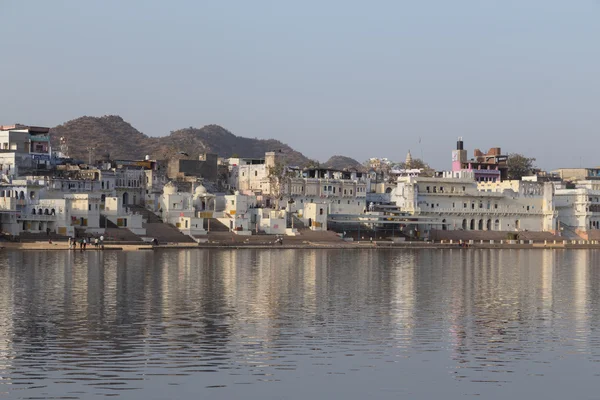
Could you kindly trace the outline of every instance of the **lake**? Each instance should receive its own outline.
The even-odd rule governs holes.
[[[49,399],[83,399],[111,397],[130,399],[202,398],[221,399],[304,399],[308,398],[381,399],[462,399],[473,396],[489,399],[524,398],[597,398],[600,379],[600,250],[482,250],[478,249],[404,250],[193,250],[123,251],[2,251],[0,259],[0,398]]]

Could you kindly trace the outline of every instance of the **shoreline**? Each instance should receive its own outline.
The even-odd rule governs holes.
[[[411,250],[422,249],[438,250],[443,249],[469,250],[476,249],[561,249],[565,250],[574,249],[600,249],[600,244],[584,243],[545,243],[522,244],[476,243],[463,247],[457,244],[416,242],[394,243],[373,241],[375,242],[344,242],[340,243],[328,242],[309,242],[294,244],[285,244],[281,245],[271,244],[206,243],[172,243],[156,246],[145,244],[121,244],[117,243],[105,244],[104,249],[97,248],[90,246],[85,250],[69,248],[67,242],[57,242],[53,243],[43,242],[6,242],[0,243],[0,250],[28,250],[94,252],[99,251],[149,251],[192,249],[219,249],[223,250],[246,249],[267,249],[274,250],[279,249],[283,250],[296,249],[345,249],[349,250],[366,249],[372,250],[395,249]]]

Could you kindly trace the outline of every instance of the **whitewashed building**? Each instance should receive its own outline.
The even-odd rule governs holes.
[[[449,230],[508,231],[556,231],[556,214],[553,203],[553,187],[550,183],[542,184],[531,182],[512,181],[476,183],[472,172],[461,172],[447,173],[438,177],[403,177],[398,179],[397,187],[392,192],[392,199],[400,211],[410,216],[420,217],[429,222],[420,228],[425,232],[432,229]]]
[[[576,187],[567,189],[565,184],[558,184],[555,191],[555,205],[558,215],[561,230],[570,229],[574,231],[579,235],[585,237],[592,231],[600,230],[600,181],[594,180],[584,180],[577,182]]]

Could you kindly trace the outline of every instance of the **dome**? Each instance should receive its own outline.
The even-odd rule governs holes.
[[[166,195],[175,194],[177,191],[177,189],[175,185],[170,181],[164,186],[163,191],[163,193]]]
[[[203,185],[200,185],[195,189],[194,194],[196,196],[202,196],[208,193],[206,189]]]

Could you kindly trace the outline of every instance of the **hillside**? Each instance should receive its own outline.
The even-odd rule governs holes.
[[[119,116],[113,116],[93,117],[86,116],[66,122],[51,129],[52,145],[57,149],[61,137],[65,137],[68,144],[70,157],[84,161],[88,159],[88,147],[95,147],[96,158],[100,158],[103,154],[109,153],[112,159],[140,159],[147,155],[156,159],[163,159],[180,151],[184,151],[191,157],[195,157],[204,152],[215,153],[223,157],[228,157],[236,154],[243,157],[264,157],[264,153],[268,151],[276,151],[283,155],[288,163],[295,165],[305,165],[309,160],[303,154],[294,150],[287,145],[277,140],[271,139],[266,140],[246,138],[237,136],[217,125],[208,125],[201,128],[189,128],[173,131],[167,136],[157,138],[148,136],[140,132]]]
[[[57,126],[51,129],[50,134],[53,148],[57,148],[61,137],[66,138],[68,144],[70,157],[81,160],[88,160],[88,147],[94,147],[97,158],[108,151],[113,158],[142,158],[146,153],[148,144],[156,140],[139,132],[119,116],[112,116],[94,117],[84,116]]]
[[[337,155],[331,157],[328,161],[323,164],[323,166],[329,168],[342,170],[347,169],[355,169],[359,171],[364,171],[365,167],[359,162],[352,158],[344,156]]]

